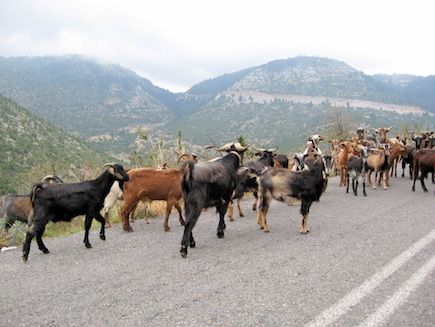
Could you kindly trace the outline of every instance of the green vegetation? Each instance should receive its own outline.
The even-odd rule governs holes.
[[[0,95],[0,194],[11,193],[27,193],[33,183],[40,181],[42,177],[48,174],[57,174],[67,181],[80,179],[77,173],[83,174],[85,170],[89,170],[89,174],[94,171],[98,171],[98,167],[105,162],[109,161],[108,156],[97,153],[82,142],[72,137],[50,124],[37,117],[8,99]]]

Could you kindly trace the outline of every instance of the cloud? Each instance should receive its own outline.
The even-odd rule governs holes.
[[[94,1],[16,0],[3,2],[0,14],[0,55],[8,56],[31,55],[51,55],[77,53],[119,63],[134,70],[158,85],[176,91],[184,90],[202,80],[281,58],[303,55],[325,56],[342,60],[367,73],[407,73],[424,75],[435,74],[435,51],[432,39],[435,22],[432,18],[431,2],[415,1],[411,3],[407,1],[383,2],[371,0],[357,2],[332,0],[328,1],[231,1],[227,0],[213,1],[188,0],[180,1]]]

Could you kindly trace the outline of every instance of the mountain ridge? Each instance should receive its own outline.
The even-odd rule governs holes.
[[[164,135],[173,141],[182,130],[188,141],[198,144],[206,144],[211,136],[228,141],[237,135],[237,130],[261,141],[274,142],[266,136],[272,135],[273,123],[280,126],[291,125],[294,119],[305,125],[306,134],[316,130],[315,123],[325,108],[336,108],[351,112],[354,119],[358,119],[358,113],[369,118],[364,124],[382,124],[395,121],[396,127],[422,119],[429,127],[433,125],[432,115],[435,111],[435,76],[391,75],[367,75],[342,61],[328,58],[303,56],[278,60],[215,77],[201,82],[182,93],[174,93],[161,88],[127,68],[117,64],[102,63],[90,58],[76,55],[48,57],[0,57],[0,92],[44,118],[101,148],[112,155],[125,154],[133,151],[138,130],[147,130],[154,135]],[[258,137],[246,127],[246,115],[255,114],[255,110],[260,110],[264,126],[256,125]],[[284,138],[280,142],[281,147],[290,148],[303,141],[300,136],[295,136],[297,140],[286,145]],[[210,125],[209,121],[222,121],[222,125],[214,124]],[[221,115],[229,115],[238,119],[227,119]],[[295,117],[303,112],[306,117]],[[395,118],[397,112],[402,114]]]

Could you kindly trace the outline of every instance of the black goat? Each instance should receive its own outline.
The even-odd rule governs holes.
[[[411,181],[413,178],[413,161],[414,155],[417,150],[416,147],[412,146],[406,146],[406,148],[405,152],[402,156],[402,177],[405,177],[405,172],[406,164],[409,164],[409,174]]]
[[[27,224],[33,212],[33,208],[31,200],[30,194],[26,195],[7,195],[3,197],[3,202],[0,206],[0,217],[5,217],[5,229],[8,230],[17,220]],[[58,184],[62,184],[63,182],[58,176],[48,175],[43,178],[41,184],[40,184],[42,188]]]
[[[254,154],[260,157],[257,161],[250,161],[243,165],[243,169],[239,169],[237,176],[237,181],[236,188],[229,204],[228,212],[228,216],[231,221],[233,220],[233,200],[237,199],[237,205],[239,212],[239,216],[243,217],[244,215],[240,207],[240,202],[246,192],[252,192],[254,197],[254,202],[252,207],[252,211],[256,211],[258,199],[258,181],[262,172],[267,169],[274,166],[275,162],[275,155],[273,152],[277,150],[277,148],[273,149],[254,149],[258,151]]]
[[[180,252],[183,258],[187,256],[187,246],[195,247],[195,243],[192,231],[203,208],[213,207],[214,206],[219,214],[219,224],[217,230],[217,235],[220,239],[224,237],[224,231],[226,227],[224,217],[230,200],[236,186],[236,173],[241,164],[241,157],[238,152],[232,151],[223,157],[213,161],[195,163],[190,161],[186,167],[181,171],[183,196],[185,207],[185,217],[186,219],[184,232],[181,244],[181,248]]]
[[[307,221],[310,207],[313,201],[319,201],[320,197],[326,188],[328,175],[326,173],[330,168],[330,160],[326,161],[320,154],[313,154],[305,158],[305,163],[309,166],[309,170],[305,170],[293,172],[282,168],[272,168],[266,171],[261,175],[260,182],[260,204],[259,211],[257,215],[257,222],[265,232],[269,231],[267,224],[266,217],[272,198],[282,202],[291,203],[297,199],[302,200],[300,212],[303,216],[301,226],[301,233],[305,234],[309,232]]]
[[[42,236],[44,232],[46,225],[49,221],[57,222],[60,221],[70,221],[75,217],[79,215],[85,215],[85,232],[84,243],[87,248],[91,248],[89,241],[89,230],[91,226],[93,218],[101,223],[100,238],[105,241],[105,229],[104,231],[105,220],[100,214],[105,198],[109,192],[111,187],[115,180],[122,181],[128,181],[129,177],[123,167],[118,164],[108,164],[106,170],[97,179],[77,183],[56,185],[48,188],[42,188],[41,184],[35,185],[32,190],[31,197],[33,205],[33,214],[23,247],[23,260],[27,261],[30,249],[32,239],[36,236],[37,243],[40,250],[44,253],[49,253],[42,240]]]

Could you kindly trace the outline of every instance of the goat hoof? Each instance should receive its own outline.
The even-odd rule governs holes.
[[[23,254],[22,258],[24,262],[27,262],[28,258],[28,254]]]
[[[186,258],[187,254],[187,247],[183,245],[181,248],[180,253],[183,258]]]
[[[195,241],[191,241],[193,242],[189,242],[191,243],[189,244],[191,248],[195,248],[196,246],[196,245]]]
[[[244,217],[245,216],[244,213],[240,213],[239,215],[240,217]]]
[[[46,254],[50,253],[48,249],[46,247],[45,249],[41,249],[41,251],[45,254]]]
[[[85,246],[85,247],[89,249],[89,248],[93,248],[92,247],[90,243],[86,243]]]
[[[169,232],[170,231],[170,227],[168,226],[164,226],[164,228],[165,232]]]
[[[132,232],[133,232],[133,229],[130,227],[126,227],[128,228],[124,228],[124,231],[129,232],[127,233]]]
[[[224,236],[224,232],[222,231],[218,231],[217,234],[218,239],[219,238],[223,238]]]
[[[185,221],[184,220],[180,220],[180,225],[185,226]]]
[[[106,239],[105,235],[100,235],[100,239],[104,241],[106,240]]]

